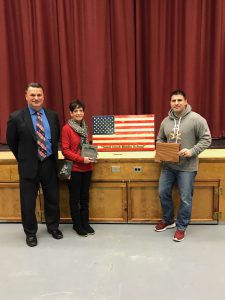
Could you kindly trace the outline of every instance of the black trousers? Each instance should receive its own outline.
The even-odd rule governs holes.
[[[74,225],[78,220],[79,222],[79,218],[80,212],[89,212],[89,191],[91,180],[92,171],[87,171],[89,172],[71,172],[71,177],[69,181],[68,179],[68,185],[70,197],[69,196],[71,215]]]
[[[46,223],[48,230],[53,230],[58,228],[60,220],[59,199],[58,179],[57,176],[56,162],[53,156],[50,156],[42,162],[39,162],[37,173],[35,177],[31,179],[24,178],[20,178],[20,194],[21,206],[22,222],[25,234],[36,234],[38,228],[36,216],[35,212],[36,206],[36,200],[39,187],[41,185],[43,191],[44,199],[44,210]]]

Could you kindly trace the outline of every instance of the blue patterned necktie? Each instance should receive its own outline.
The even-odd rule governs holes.
[[[36,120],[36,130],[37,136],[38,152],[38,156],[40,160],[44,160],[47,156],[47,152],[46,143],[45,132],[42,117],[40,112],[36,112],[37,117]]]

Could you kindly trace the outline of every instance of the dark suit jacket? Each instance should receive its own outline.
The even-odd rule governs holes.
[[[36,176],[38,167],[38,153],[37,140],[35,131],[30,114],[28,107],[14,112],[10,114],[7,126],[7,132],[6,136],[8,145],[11,150],[18,161],[18,165],[19,175],[24,178],[33,178]],[[60,136],[60,128],[59,124],[58,115],[56,112],[45,109],[44,110],[50,126],[51,133],[52,147],[53,153],[56,163],[56,170],[57,172],[58,149],[58,143]]]

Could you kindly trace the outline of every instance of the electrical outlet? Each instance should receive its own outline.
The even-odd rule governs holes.
[[[135,166],[134,168],[133,166],[133,171],[136,173],[141,173],[142,171],[142,167],[140,166]]]

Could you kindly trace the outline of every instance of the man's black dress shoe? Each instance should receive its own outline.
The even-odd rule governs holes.
[[[48,230],[48,234],[49,232],[51,234],[53,238],[58,239],[62,239],[63,238],[63,234],[62,233],[59,229],[54,229],[56,230]]]
[[[37,240],[36,235],[27,235],[26,238],[26,242],[28,246],[33,247],[37,245]]]

